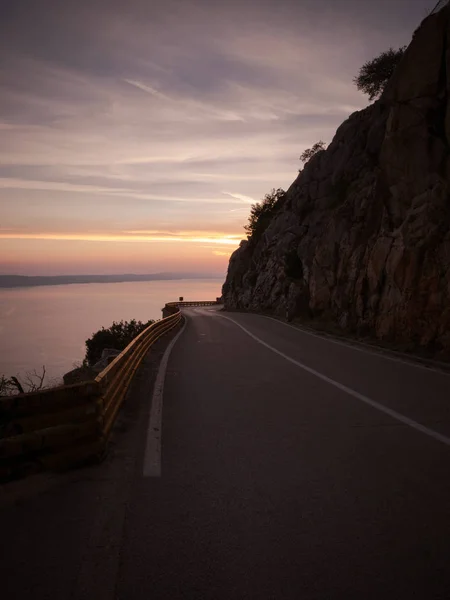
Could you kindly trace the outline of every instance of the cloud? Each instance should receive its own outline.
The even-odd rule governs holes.
[[[255,201],[252,197],[242,194],[227,192],[222,192],[222,193],[227,195],[234,199],[241,200],[247,203],[255,203]]]
[[[76,192],[88,194],[116,196],[146,200],[151,200],[169,202],[188,202],[192,203],[194,199],[184,196],[177,196],[158,194],[153,194],[149,192],[117,187],[102,187],[83,184],[74,184],[66,182],[23,180],[11,178],[0,178],[0,189],[42,190],[65,192]],[[196,203],[217,204],[228,204],[234,200],[226,200],[220,197],[218,198],[199,198],[195,199]],[[235,197],[234,202],[240,198]]]
[[[208,235],[204,232],[181,232],[175,233],[167,232],[137,231],[113,233],[67,232],[40,232],[18,231],[8,231],[0,230],[0,240],[48,240],[71,241],[106,242],[157,242],[207,244],[212,244],[222,246],[236,246],[239,242],[242,236],[234,235],[212,234]]]
[[[24,0],[3,6],[0,27],[0,201],[3,207],[2,227],[25,233],[24,220],[45,236],[108,236],[112,239],[158,234],[119,233],[118,228],[131,232],[163,232],[164,241],[170,239],[170,230],[192,232],[175,238],[190,244],[198,231],[214,232],[215,239],[243,230],[246,208],[274,188],[287,188],[297,174],[300,153],[319,139],[330,142],[335,130],[349,113],[367,104],[351,82],[360,65],[385,47],[406,43],[429,3],[425,0],[399,0],[389,4],[389,19],[372,0],[342,0],[338,2],[310,0],[282,0],[276,7],[271,0],[229,0],[226,4],[201,0],[165,0],[164,4],[138,0],[65,0]]]
[[[124,79],[125,82],[143,91],[163,100],[169,101],[173,101],[169,97],[165,95],[151,87],[140,82],[131,80],[129,79]]]

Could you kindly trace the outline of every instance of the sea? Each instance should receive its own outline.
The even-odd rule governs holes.
[[[185,279],[141,282],[72,284],[53,286],[40,286],[24,288],[0,289],[0,375],[25,377],[27,372],[46,370],[46,383],[51,386],[62,382],[62,375],[82,363],[85,353],[85,340],[102,327],[108,328],[114,321],[135,319],[143,321],[162,318],[161,310],[166,302],[175,301],[181,296],[187,301],[214,300],[221,295],[222,279]]]

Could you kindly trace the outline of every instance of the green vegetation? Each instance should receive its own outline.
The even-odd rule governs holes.
[[[301,259],[299,257],[296,249],[293,249],[285,255],[285,270],[287,277],[294,279],[302,279],[303,275],[303,267]]]
[[[244,228],[247,234],[248,238],[259,239],[262,234],[266,229],[275,213],[278,211],[285,197],[286,193],[283,189],[280,188],[276,190],[274,188],[270,193],[265,195],[264,199],[260,202],[252,205],[247,225]]]
[[[326,148],[326,143],[321,140],[320,141],[314,144],[311,148],[307,149],[301,154],[300,159],[303,163],[305,163],[309,161],[312,157],[320,151],[325,150]]]
[[[126,348],[131,341],[145,329],[155,322],[152,319],[145,323],[134,320],[127,321],[113,322],[112,326],[106,329],[104,327],[95,333],[85,342],[86,346],[86,355],[82,365],[87,366],[92,366],[101,359],[102,351],[106,348],[115,349],[120,351]],[[8,377],[0,373],[0,397],[23,393],[35,392],[40,390],[59,385],[60,381],[54,380],[45,383],[46,373],[45,365],[40,373],[35,370],[26,372],[24,376],[14,376]]]
[[[371,101],[379,97],[384,90],[396,67],[403,56],[407,46],[404,46],[395,51],[392,47],[387,51],[383,52],[377,57],[365,63],[361,68],[357,77],[353,80],[358,89],[369,96]]]
[[[0,378],[0,397],[9,395],[14,392],[14,387],[12,383],[11,378],[7,378],[5,375],[1,375]]]
[[[155,322],[152,319],[145,323],[134,320],[127,321],[113,322],[112,326],[107,329],[103,327],[95,333],[85,342],[86,346],[86,355],[84,361],[85,366],[92,366],[100,360],[103,349],[108,348],[115,349],[120,351],[125,349],[131,341],[145,329]]]

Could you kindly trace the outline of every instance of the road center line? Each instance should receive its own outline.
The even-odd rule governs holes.
[[[385,413],[394,419],[438,441],[450,446],[450,438],[435,431],[387,407],[348,387],[332,379],[310,367],[309,367],[278,350],[255,335],[243,326],[229,317],[216,313],[216,316],[230,321],[259,343],[298,367],[357,399],[381,412]]]
[[[186,316],[184,316],[184,323],[182,328],[170,343],[165,352],[161,361],[154,387],[152,398],[150,417],[145,451],[144,455],[143,474],[144,477],[161,477],[161,448],[162,426],[163,391],[168,362],[172,350],[175,344],[185,329],[187,321]]]

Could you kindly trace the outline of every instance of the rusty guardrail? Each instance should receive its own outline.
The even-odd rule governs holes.
[[[162,309],[162,314],[168,316],[177,312],[180,308],[187,307],[200,306],[198,307],[205,306],[209,306],[216,305],[220,303],[220,297],[215,301],[187,301],[171,302],[167,303]]]
[[[0,398],[0,482],[23,477],[44,470],[58,470],[82,463],[87,460],[101,457],[105,454],[110,433],[134,375],[150,347],[165,334],[179,324],[182,318],[180,306],[205,306],[217,304],[214,300],[194,302],[172,302],[166,304],[168,316],[148,327],[129,344],[93,381],[61,386],[36,392]]]
[[[119,409],[133,377],[143,358],[152,344],[168,331],[179,324],[182,319],[179,308],[174,314],[150,326],[134,339],[125,350],[114,359],[109,366],[96,377],[95,382],[101,387],[103,404],[101,417],[102,433],[104,437],[108,437]]]

